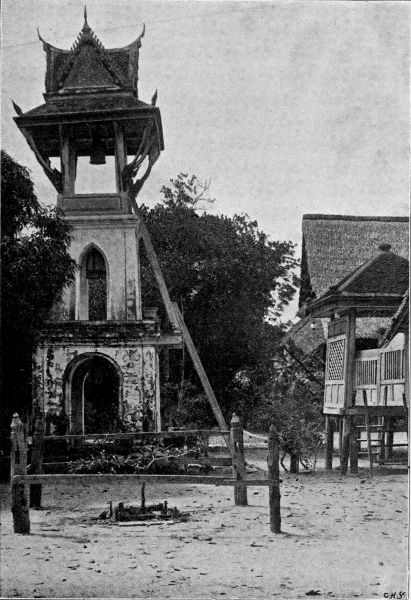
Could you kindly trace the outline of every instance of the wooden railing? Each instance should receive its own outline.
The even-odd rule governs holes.
[[[403,395],[405,391],[405,374],[404,353],[404,349],[376,349],[359,352],[355,361],[355,405],[363,405],[363,390],[367,391],[368,395],[368,401],[370,406],[403,406]]]
[[[233,415],[230,431],[200,430],[191,430],[156,432],[143,432],[111,434],[44,436],[44,421],[39,414],[35,422],[32,452],[32,474],[27,474],[28,437],[27,429],[15,413],[11,426],[11,466],[12,510],[15,533],[30,533],[30,525],[29,508],[41,508],[42,485],[49,483],[85,482],[97,483],[118,481],[184,484],[221,485],[234,487],[234,501],[236,505],[247,505],[247,486],[271,486],[269,494],[271,531],[280,533],[279,457],[278,436],[275,431],[270,431],[269,442],[269,478],[255,479],[247,479],[243,439],[243,430],[237,416]],[[179,437],[200,437],[208,439],[212,435],[229,436],[230,450],[231,457],[219,457],[205,456],[194,459],[190,457],[171,457],[171,462],[175,461],[179,464],[206,464],[212,466],[232,466],[232,476],[169,474],[108,474],[104,473],[90,474],[61,473],[53,474],[43,474],[43,450],[45,441],[86,441],[137,439],[175,439]],[[26,487],[30,485],[30,496]]]

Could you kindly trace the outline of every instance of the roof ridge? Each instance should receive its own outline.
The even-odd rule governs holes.
[[[409,222],[409,217],[405,216],[360,216],[346,215],[324,214],[303,214],[303,220],[334,220],[357,221],[371,221],[394,222]]]

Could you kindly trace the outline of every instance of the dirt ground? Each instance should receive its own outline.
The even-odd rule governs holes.
[[[408,500],[408,481],[405,472],[377,470],[372,480],[364,469],[359,476],[341,477],[337,471],[330,473],[318,469],[315,474],[284,475],[282,486],[282,535],[271,534],[269,525],[267,488],[248,488],[248,507],[234,507],[232,487],[151,484],[146,487],[147,503],[168,500],[168,505],[190,512],[189,522],[122,527],[114,523],[95,519],[107,506],[109,501],[139,503],[140,485],[121,484],[99,485],[46,485],[43,490],[43,511],[31,510],[31,535],[13,535],[8,486],[2,485],[1,542],[1,597],[97,598],[302,598],[313,596],[336,598],[369,598],[400,597],[407,588]]]

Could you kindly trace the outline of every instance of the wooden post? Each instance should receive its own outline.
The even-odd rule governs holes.
[[[281,533],[281,521],[280,500],[281,496],[280,491],[279,462],[279,440],[277,431],[275,425],[273,424],[269,428],[268,445],[268,456],[267,460],[268,464],[269,494],[270,526],[271,533]]]
[[[31,473],[36,474],[41,474],[42,472],[44,448],[44,433],[45,423],[44,414],[41,409],[37,408],[35,412],[34,421],[33,441],[31,459]],[[30,484],[30,508],[41,509],[42,492],[42,488],[41,484]]]
[[[355,396],[355,386],[354,382],[355,366],[355,346],[356,324],[356,314],[354,309],[349,309],[348,314],[345,353],[344,399],[344,404],[345,408],[351,407]],[[342,436],[340,450],[340,454],[341,474],[345,475],[348,468],[348,462],[350,451],[351,425],[350,418],[344,415],[343,417]]]
[[[408,441],[408,436],[409,416],[409,412],[407,403],[406,394],[404,393],[402,393],[402,398],[404,409],[404,416],[406,428],[407,438]]]
[[[11,493],[12,497],[11,502],[11,508],[13,516],[14,533],[29,534],[30,530],[29,508],[27,490],[25,484],[14,480],[14,476],[23,475],[27,475],[27,438],[24,425],[21,421],[18,414],[14,413],[11,425],[11,480],[12,488]]]
[[[341,461],[343,442],[343,418],[341,417],[339,417],[338,422],[338,441],[339,439],[338,451],[340,459]]]
[[[334,422],[330,415],[326,415],[326,470],[332,470],[333,451],[334,433]]]
[[[378,417],[378,437],[379,449],[378,458],[380,462],[384,462],[385,454],[385,447],[386,439],[385,430],[386,426],[385,417],[381,416],[383,417]]]
[[[70,138],[70,132],[68,127],[64,125],[60,125],[60,150],[62,174],[63,186],[63,193],[69,195],[73,195],[75,191],[76,168],[77,160],[75,149],[71,143]]]
[[[357,430],[355,417],[351,417],[350,438],[350,472],[353,474],[358,474],[358,449]]]
[[[348,461],[350,449],[350,422],[348,417],[344,415],[342,425],[342,446],[340,454],[340,471],[342,475],[346,475],[348,467]]]
[[[363,396],[365,416],[365,421],[367,437],[367,444],[369,457],[370,471],[370,476],[373,477],[373,457],[372,450],[371,435],[370,422],[368,410],[368,406],[367,395],[366,390],[363,390]]]
[[[124,134],[123,129],[121,124],[117,122],[113,122],[114,134],[115,160],[115,166],[116,184],[117,192],[120,192],[124,190],[124,186],[123,182],[122,173],[127,163],[127,159],[126,148],[124,138]]]
[[[393,455],[393,445],[394,437],[393,426],[394,426],[392,417],[388,417],[387,421],[388,421],[386,436],[385,458],[388,459],[392,459]]]
[[[241,426],[240,421],[237,415],[233,413],[231,424],[230,437],[232,452],[232,459],[233,477],[235,481],[246,481],[246,470],[243,437],[243,430]],[[246,485],[236,485],[234,488],[234,497],[235,505],[245,506],[248,504],[247,499],[247,489]]]
[[[355,383],[354,379],[355,375],[355,347],[356,325],[356,315],[355,310],[350,309],[348,313],[346,346],[345,351],[345,375],[344,398],[344,405],[346,408],[353,405],[353,398],[355,398]]]

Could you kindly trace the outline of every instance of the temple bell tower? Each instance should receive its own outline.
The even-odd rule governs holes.
[[[105,49],[88,24],[85,10],[83,28],[70,50],[56,48],[41,38],[47,59],[45,104],[24,113],[16,104],[16,123],[57,192],[57,204],[72,227],[70,253],[78,266],[75,281],[63,294],[63,302],[54,312],[52,321],[45,326],[33,361],[33,402],[48,414],[57,415],[65,424],[65,430],[74,434],[110,432],[120,428],[152,430],[161,430],[160,407],[159,353],[160,347],[179,348],[183,345],[180,333],[175,326],[168,333],[161,332],[155,310],[142,307],[139,253],[143,224],[136,203],[136,198],[164,146],[160,111],[155,105],[156,93],[149,105],[138,98],[138,65],[142,34],[132,43],[122,48]],[[107,163],[112,156],[115,193],[98,192],[98,174],[92,193],[76,193],[77,167],[87,159],[91,176],[94,168]],[[60,159],[60,169],[54,167],[50,159]]]

